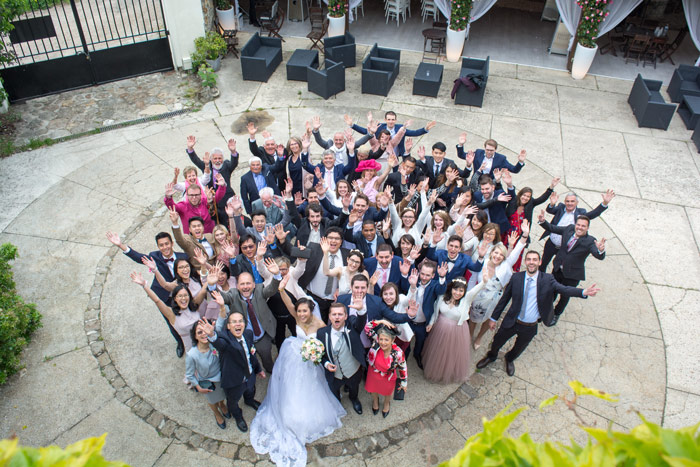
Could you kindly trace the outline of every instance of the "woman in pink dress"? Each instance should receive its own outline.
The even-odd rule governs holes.
[[[372,396],[372,410],[374,415],[379,414],[379,395],[384,395],[382,414],[385,419],[389,415],[391,398],[394,393],[397,378],[400,383],[399,390],[406,391],[407,383],[407,369],[404,354],[394,342],[397,333],[393,324],[383,320],[369,321],[365,327],[365,332],[373,342],[368,353],[368,369],[365,388]]]

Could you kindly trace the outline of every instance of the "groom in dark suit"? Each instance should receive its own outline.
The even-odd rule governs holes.
[[[555,291],[563,296],[584,298],[595,296],[600,289],[596,288],[594,284],[586,289],[565,286],[557,282],[551,274],[544,273],[538,270],[541,261],[540,254],[535,251],[528,251],[525,257],[525,263],[526,271],[519,272],[513,275],[491,316],[489,326],[492,330],[496,328],[496,324],[507,304],[513,300],[486,356],[477,363],[476,367],[481,370],[497,359],[498,353],[501,347],[514,336],[518,336],[514,346],[505,356],[506,372],[509,376],[513,376],[515,372],[513,361],[523,352],[537,333],[538,322],[542,321],[546,326],[552,326],[554,322],[553,299]]]
[[[360,339],[360,335],[363,331],[367,320],[366,310],[358,310],[357,316],[349,316],[346,307],[341,303],[332,303],[329,312],[329,320],[331,324],[318,330],[317,337],[324,345],[324,352],[322,363],[325,369],[326,378],[332,393],[340,401],[340,388],[347,385],[349,389],[349,397],[356,413],[362,414],[362,406],[358,398],[359,386],[366,367],[366,361],[364,347]]]
[[[221,385],[226,395],[228,410],[233,416],[240,431],[246,432],[248,428],[238,403],[242,395],[246,404],[256,410],[261,404],[254,399],[256,374],[265,379],[266,375],[255,355],[255,351],[253,339],[253,331],[246,329],[246,319],[241,312],[233,311],[226,320],[226,327],[219,327],[217,322],[217,333],[211,325],[205,323],[204,328],[207,333],[212,344],[220,353],[221,365]]]

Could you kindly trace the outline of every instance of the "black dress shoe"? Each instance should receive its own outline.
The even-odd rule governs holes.
[[[376,408],[376,410],[373,406],[372,409],[372,411],[374,415],[377,415],[379,412],[379,408]]]
[[[386,418],[389,414],[390,410],[385,412],[383,410],[382,412],[383,418]]]
[[[423,367],[422,358],[420,356],[416,356],[415,358],[417,363],[417,365],[422,371]]]
[[[505,366],[507,375],[512,377],[514,375],[515,371],[514,363],[509,361],[506,361]]]
[[[220,424],[217,420],[216,422],[219,428],[224,429],[226,428],[226,422],[224,419]]]
[[[229,419],[233,416],[232,415],[229,410],[229,412],[224,414],[222,412],[223,417],[227,419]]]
[[[244,419],[242,418],[236,420],[236,424],[238,428],[241,432],[246,432],[248,429],[248,427]]]
[[[345,393],[349,393],[349,388],[348,386],[344,386],[343,389],[343,390]]]
[[[552,326],[556,325],[561,315],[562,314],[554,314],[553,318],[551,322],[550,326]]]
[[[257,411],[261,403],[255,400],[253,400],[250,402],[245,401],[244,403],[252,408]]]
[[[478,369],[482,369],[484,368],[494,361],[490,357],[486,356],[486,357],[482,359],[477,363],[476,368]]]
[[[178,347],[176,349],[176,354],[178,358],[182,358],[184,354],[184,346],[180,345],[178,345]]]
[[[362,408],[362,406],[359,400],[354,400],[350,402],[352,402],[353,408],[357,414],[361,415],[363,413]]]

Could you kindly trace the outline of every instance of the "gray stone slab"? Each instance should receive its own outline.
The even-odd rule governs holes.
[[[9,242],[18,247],[19,256],[13,263],[14,278],[18,289],[26,300],[35,303],[43,318],[43,327],[35,332],[29,351],[24,353],[23,362],[31,366],[41,364],[46,357],[53,357],[86,345],[87,341],[83,326],[85,309],[87,305],[97,264],[106,252],[108,248],[72,242],[66,242],[22,235],[0,234],[0,243]]]
[[[101,436],[104,432],[108,434],[102,452],[105,458],[112,461],[119,460],[135,466],[144,465],[154,465],[171,441],[160,437],[155,429],[142,420],[134,416],[130,409],[115,399],[111,400],[57,438],[54,442],[62,447],[85,438]]]
[[[698,420],[698,413],[700,413],[700,395],[692,394],[668,388],[666,398],[666,406],[663,427],[671,429],[677,429],[691,426],[697,424]]]
[[[700,359],[700,350],[696,344],[698,332],[700,332],[700,317],[697,312],[700,307],[700,293],[696,290],[686,290],[649,284],[649,289],[654,300],[663,332],[666,350],[667,384],[670,388],[693,393],[700,395],[697,384],[700,373],[697,363]]]
[[[569,72],[525,65],[517,65],[517,77],[519,80],[532,81],[540,83],[548,83],[560,86],[594,89],[596,88],[596,81],[594,76],[588,74],[584,79],[578,80],[574,80]]]
[[[623,94],[628,96],[631,91],[633,84],[633,80],[627,80],[602,76],[594,76],[597,84],[597,89],[601,91]]]
[[[227,140],[213,121],[195,122],[182,127],[174,128],[138,139],[138,143],[160,159],[173,167],[181,167],[181,180],[184,175],[182,171],[186,165],[193,165],[186,153],[186,137],[193,134],[197,139],[195,150],[201,159],[205,152],[210,152],[215,146],[224,150],[225,158],[229,157],[227,146]],[[243,142],[243,147],[237,149],[241,152],[247,152],[247,143]],[[165,175],[172,177],[172,168]]]
[[[625,135],[625,141],[642,197],[656,201],[700,207],[700,173],[694,164],[686,143],[679,141],[663,140],[658,138],[644,137],[633,135]],[[669,157],[669,154],[673,154],[674,163],[659,163]],[[683,199],[677,199],[681,192]]]
[[[0,437],[7,438],[16,434],[23,445],[42,446],[52,443],[56,438],[102,406],[113,397],[113,391],[106,380],[100,373],[96,361],[87,347],[61,355],[46,362],[28,369],[21,377],[15,376],[2,390],[0,397]]]
[[[526,114],[533,120],[559,122],[559,106],[556,86],[549,84],[493,76],[489,78],[482,108],[472,107],[472,111],[512,117],[521,117]]]
[[[700,246],[700,209],[686,207],[685,209],[690,223],[691,229],[696,245]]]
[[[176,465],[206,465],[214,467],[232,466],[232,459],[227,459],[208,452],[208,451],[201,449],[194,450],[178,443],[171,443],[153,466],[156,467],[168,467]],[[243,462],[236,460],[235,465],[245,465],[249,463]],[[236,429],[232,425],[230,428]]]
[[[636,197],[640,197],[633,169],[625,147],[625,142],[621,134],[617,132],[567,125],[563,125],[562,130],[564,165],[566,174],[566,185],[602,191],[612,187],[616,193]]]
[[[557,89],[560,109],[560,120],[562,124],[595,128],[603,130],[614,129],[621,132],[645,135],[651,135],[651,130],[647,128],[639,128],[637,122],[627,101],[628,96],[616,93],[609,93],[563,86]]]

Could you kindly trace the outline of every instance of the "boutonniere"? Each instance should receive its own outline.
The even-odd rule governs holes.
[[[218,351],[214,348],[213,347],[212,352],[213,355],[218,357],[219,355]]]

